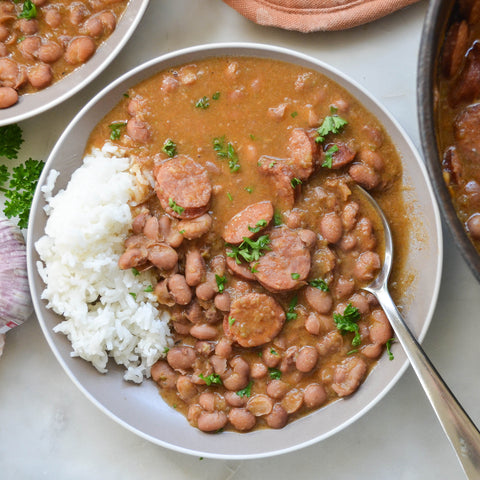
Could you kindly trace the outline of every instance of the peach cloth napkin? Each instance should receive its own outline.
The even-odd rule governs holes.
[[[415,3],[420,0],[222,0],[227,4],[252,21],[260,25],[280,27],[284,29],[308,32],[323,30],[341,30],[367,23],[387,15],[408,5]]]

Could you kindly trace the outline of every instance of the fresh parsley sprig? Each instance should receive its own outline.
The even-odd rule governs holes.
[[[8,159],[17,159],[19,150],[21,146],[24,141],[23,137],[22,130],[18,124],[13,124],[0,127],[0,156],[5,157]]]
[[[213,148],[217,154],[218,157],[228,159],[229,167],[230,171],[233,173],[237,172],[240,168],[238,156],[232,143],[230,142],[226,142],[225,136],[220,137],[216,137],[213,141]]]
[[[345,309],[343,315],[338,313],[333,314],[334,321],[336,325],[338,330],[343,334],[349,332],[353,332],[355,333],[354,337],[352,341],[352,346],[356,347],[360,345],[361,341],[361,335],[360,337],[359,327],[357,323],[361,316],[359,310],[350,303],[349,303]]]
[[[349,123],[335,112],[338,110],[334,107],[330,107],[331,115],[326,116],[321,124],[317,130],[317,136],[314,140],[318,143],[324,143],[326,136],[332,133],[336,134],[340,133],[343,128]]]
[[[229,257],[234,258],[237,264],[240,264],[242,259],[248,262],[256,261],[268,251],[270,250],[269,244],[270,240],[268,235],[262,235],[255,241],[243,236],[243,241],[238,246],[227,243],[226,245],[231,251],[226,253]]]

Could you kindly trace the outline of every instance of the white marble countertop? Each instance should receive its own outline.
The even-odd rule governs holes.
[[[351,426],[322,442],[299,451],[270,459],[231,461],[202,459],[177,453],[149,443],[126,430],[102,413],[80,393],[56,361],[47,344],[36,320],[32,320],[7,334],[5,351],[0,360],[0,479],[5,480],[44,479],[148,479],[152,478],[217,480],[312,478],[357,479],[387,478],[396,480],[463,479],[463,473],[411,367],[381,402]],[[303,34],[255,25],[218,0],[152,0],[137,31],[116,60],[95,82],[65,103],[35,118],[22,122],[25,139],[21,157],[46,159],[60,133],[86,100],[117,76],[134,66],[162,53],[197,44],[225,41],[249,41],[274,44],[295,49],[323,60],[342,70],[368,89],[391,111],[419,148],[419,137],[416,110],[416,69],[421,30],[427,4],[423,1],[371,24],[343,32]],[[480,424],[479,325],[480,298],[478,285],[457,250],[449,233],[445,231],[444,270],[439,302],[423,347],[474,421]]]

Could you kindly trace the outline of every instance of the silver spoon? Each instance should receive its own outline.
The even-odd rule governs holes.
[[[450,442],[454,449],[464,471],[469,479],[480,479],[480,433],[436,370],[408,327],[394,303],[388,290],[388,279],[391,271],[393,254],[393,245],[391,231],[387,220],[382,210],[374,198],[362,188],[357,187],[374,208],[381,220],[383,225],[385,240],[385,252],[383,265],[379,274],[373,282],[363,289],[374,294],[382,307],[418,378]]]

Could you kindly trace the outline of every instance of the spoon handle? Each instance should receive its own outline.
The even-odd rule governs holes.
[[[428,358],[408,327],[394,303],[386,287],[377,290],[372,291],[377,297],[391,325],[423,387],[448,438],[456,453],[465,473],[469,479],[480,479],[480,433],[447,386]]]

